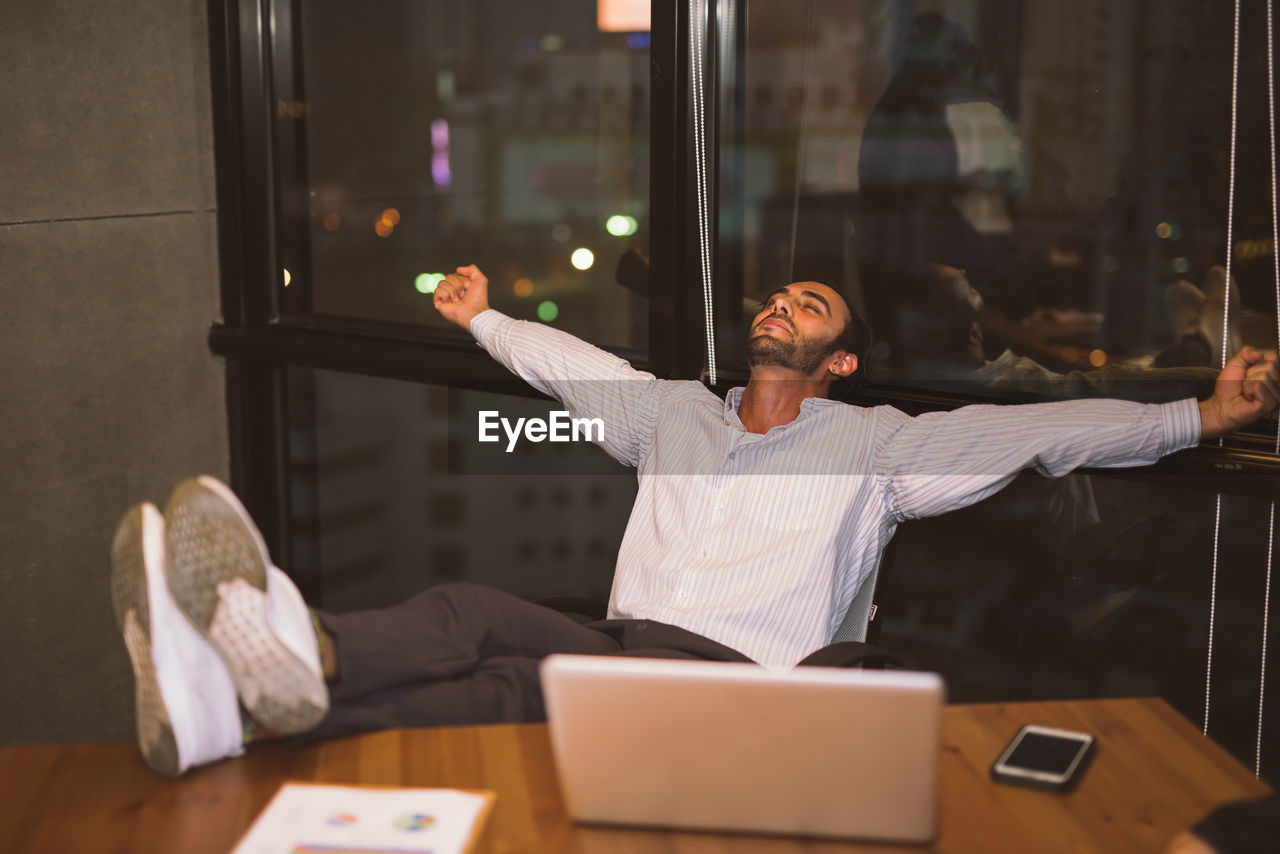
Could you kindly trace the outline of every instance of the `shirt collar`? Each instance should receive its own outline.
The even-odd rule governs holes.
[[[745,387],[734,387],[727,392],[724,402],[724,423],[745,428],[739,417],[738,412]],[[829,405],[842,405],[837,401],[827,399],[810,397],[802,401],[800,414],[796,420],[802,419],[817,409]]]
[[[733,387],[727,393],[724,402],[724,411],[723,415],[725,424],[746,428],[742,424],[738,415],[738,410],[745,387]]]

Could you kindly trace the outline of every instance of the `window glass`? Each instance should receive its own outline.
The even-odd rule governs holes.
[[[1085,0],[1079,3],[720,0],[717,8],[716,295],[721,365],[742,370],[748,320],[766,294],[787,281],[818,278],[837,284],[877,331],[876,378],[977,395],[1108,395],[1153,400],[1201,392],[1220,355],[1222,305],[1233,306],[1229,342],[1275,346],[1261,26],[1243,27],[1238,171],[1230,298],[1224,278],[1231,45],[1231,4]],[[374,15],[323,0],[298,6],[299,99],[278,104],[278,122],[300,132],[307,187],[302,236],[286,237],[282,253],[306,251],[295,270],[310,294],[301,314],[443,325],[424,291],[456,262],[478,262],[492,277],[492,304],[517,317],[544,320],[599,344],[647,349],[648,41],[642,3],[387,0]],[[903,524],[882,564],[878,642],[920,668],[941,671],[957,701],[1158,694],[1196,722],[1203,713],[1214,493],[1090,474],[1052,480],[1026,474],[1000,494],[955,514]],[[294,367],[288,371],[292,570],[319,575],[317,605],[339,611],[393,604],[432,584],[466,579],[524,595],[561,591],[604,601],[636,488],[634,474],[589,445],[525,445],[516,453],[477,441],[479,413],[494,410],[511,419],[545,416],[554,404],[493,389],[434,386]],[[1213,734],[1244,762],[1251,758],[1267,556],[1268,501],[1226,496],[1216,610]],[[590,249],[594,263],[574,268],[576,249]]]
[[[905,522],[893,539],[879,575],[876,643],[905,658],[910,666],[943,673],[953,701],[974,702],[1108,696],[1161,696],[1197,724],[1203,717],[1215,508],[1213,492],[1080,473],[1056,480],[1028,473],[991,498],[941,517]],[[292,571],[320,576],[318,606],[337,612],[395,604],[430,585],[452,581],[483,583],[523,596],[560,592],[606,602],[621,538],[637,492],[634,472],[587,444],[523,443],[511,453],[477,442],[478,414],[495,410],[508,419],[546,417],[557,403],[487,390],[418,384],[295,367],[289,371]],[[1211,734],[1248,765],[1252,763],[1264,618],[1270,501],[1250,496],[1224,497],[1216,592]],[[1269,703],[1268,731],[1280,721]],[[510,460],[500,469],[493,456]]]
[[[336,372],[294,368],[289,371],[291,493],[294,561],[308,564],[291,569],[320,576],[320,606],[337,611],[391,605],[433,584],[462,580],[494,586],[522,596],[564,593],[607,601],[619,544],[636,492],[635,474],[588,443],[521,443],[502,469],[486,454],[493,446],[477,443],[477,414],[493,410],[510,419],[546,416],[559,405],[546,400],[445,386],[428,386]]]
[[[1225,281],[1233,4],[1086,0],[1080,3],[962,2],[847,3],[752,0],[722,51],[720,217],[717,283],[726,322],[719,337],[723,362],[742,364],[746,323],[762,296],[786,281],[817,278],[838,283],[874,326],[879,376],[892,380],[925,381],[978,394],[1022,392],[1169,399],[1206,391],[1223,344],[1223,306],[1230,303],[1229,353],[1246,344],[1272,349],[1276,335],[1267,121],[1265,19],[1259,7],[1245,4],[1240,67],[1240,111],[1231,289]]]
[[[994,702],[1077,697],[1160,696],[1198,726],[1203,722],[1211,620],[1213,673],[1209,707],[1210,735],[1252,770],[1255,760],[1265,623],[1271,501],[1233,494],[1223,497],[1216,586],[1213,577],[1215,494],[1206,490],[1175,488],[1157,478],[1146,482],[1077,474],[1054,480],[1026,472],[1003,491],[971,507],[929,519],[909,521],[899,529],[882,565],[878,593],[879,645],[905,657],[912,666],[942,673],[952,702]],[[1280,770],[1277,752],[1263,750],[1263,778]],[[1280,716],[1267,702],[1263,733],[1273,733]]]
[[[313,314],[443,326],[428,296],[439,276],[461,264],[476,263],[490,276],[492,305],[515,316],[554,324],[599,344],[642,348],[646,340],[649,82],[648,5],[572,0],[532,3],[515,0],[386,0],[371,9],[327,0],[297,6],[301,100],[278,104],[279,122],[305,128],[303,146],[285,156],[305,157],[309,195],[296,241],[305,241],[303,261]],[[625,254],[631,275],[616,275]]]

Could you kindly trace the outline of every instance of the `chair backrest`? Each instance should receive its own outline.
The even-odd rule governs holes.
[[[882,552],[879,560],[859,589],[851,603],[841,623],[832,637],[832,643],[847,641],[877,643],[880,623],[873,622],[876,609],[876,601],[881,570],[887,563],[891,564],[896,553],[897,539],[891,539]]]
[[[848,641],[864,642],[868,641],[869,625],[872,619],[876,585],[879,567],[877,566],[863,584],[851,603],[840,625],[832,637],[832,643]]]

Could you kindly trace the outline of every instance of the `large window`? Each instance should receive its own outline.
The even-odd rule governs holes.
[[[878,376],[977,395],[1019,390],[1068,397],[1093,393],[1154,399],[1207,393],[1223,347],[1223,307],[1229,305],[1228,353],[1246,344],[1270,350],[1276,343],[1276,284],[1273,269],[1264,8],[1246,2],[1240,54],[1239,123],[1230,296],[1226,289],[1229,134],[1232,81],[1232,3],[1097,1],[1068,4],[1014,0],[856,3],[755,0],[738,4],[737,29],[721,32],[718,276],[722,361],[740,363],[744,320],[762,296],[792,278],[822,278],[842,284],[877,332]]]
[[[468,419],[483,408],[538,415],[548,407],[431,310],[431,288],[454,264],[477,263],[489,273],[495,308],[574,333],[666,378],[711,378],[705,317],[711,318],[717,391],[745,380],[745,322],[763,296],[788,280],[823,279],[841,287],[876,330],[875,365],[851,402],[922,411],[993,398],[1104,395],[1154,400],[1202,393],[1225,344],[1276,345],[1263,5],[1243,2],[1233,231],[1227,236],[1234,4],[1225,2],[970,0],[734,0],[626,2],[599,0],[390,0],[359,9],[326,0],[213,0],[212,19],[223,310],[210,344],[227,362],[234,485],[264,529],[275,556],[315,603],[342,609],[385,604],[438,581],[469,579],[515,591],[606,595],[635,480],[596,449],[479,455]],[[1055,481],[1025,474],[1007,491],[962,513],[902,526],[883,564],[880,641],[949,679],[951,696],[967,700],[1157,693],[1199,723],[1211,694],[1210,732],[1252,766],[1258,715],[1271,499],[1280,492],[1274,421],[1247,436],[1185,452],[1140,472],[1083,473]],[[1264,731],[1280,726],[1274,677]]]
[[[299,220],[282,243],[281,304],[285,312],[444,326],[429,297],[439,277],[461,264],[478,263],[492,279],[492,304],[513,316],[555,324],[596,342],[644,351],[648,343],[643,264],[648,255],[649,35],[646,16],[613,22],[588,0],[529,3],[498,0],[468,3],[389,0],[371,11],[332,1],[296,5],[292,19],[296,98],[277,104],[282,157],[294,160],[308,190],[292,213]]]

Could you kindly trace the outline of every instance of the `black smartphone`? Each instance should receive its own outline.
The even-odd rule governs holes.
[[[996,781],[1062,792],[1071,790],[1083,772],[1094,750],[1095,737],[1087,733],[1027,724],[1017,734],[991,767],[991,775]]]

